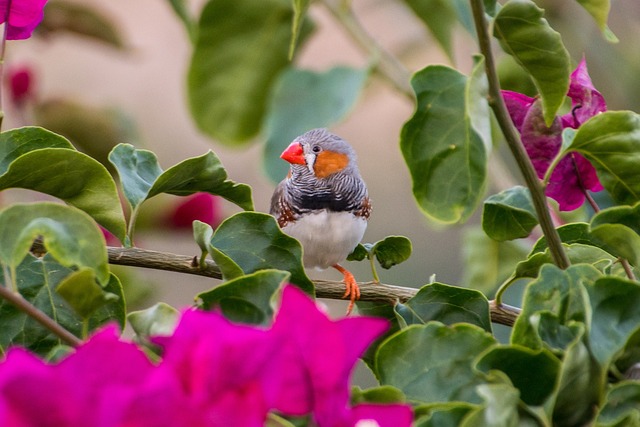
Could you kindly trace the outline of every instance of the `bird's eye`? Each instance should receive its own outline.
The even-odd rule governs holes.
[[[321,150],[320,146],[316,145],[312,147],[312,151],[315,153],[319,153]]]

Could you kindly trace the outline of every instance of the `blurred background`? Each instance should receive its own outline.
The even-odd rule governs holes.
[[[252,143],[236,148],[225,146],[199,132],[188,110],[186,77],[193,46],[168,1],[149,0],[73,1],[50,0],[45,10],[46,17],[61,5],[83,5],[109,24],[104,28],[88,15],[77,14],[70,24],[51,19],[32,40],[9,42],[6,54],[3,99],[6,116],[4,129],[37,123],[67,136],[76,146],[103,161],[113,145],[124,141],[155,152],[163,168],[213,149],[225,165],[230,179],[252,185],[256,209],[267,213],[274,184],[266,175],[262,162],[264,135],[256,137]],[[372,77],[348,117],[330,129],[352,143],[359,156],[359,165],[375,207],[364,241],[371,243],[390,235],[405,235],[414,243],[411,259],[389,270],[377,269],[383,283],[420,288],[434,275],[437,281],[455,285],[472,285],[479,271],[498,283],[500,266],[485,265],[494,259],[488,252],[470,250],[469,235],[480,220],[478,214],[467,224],[443,227],[423,217],[412,197],[410,177],[399,150],[400,129],[413,113],[414,103],[382,79]],[[636,44],[640,37],[640,11],[635,0],[613,0],[609,26],[621,41],[616,44],[606,42],[588,14],[573,0],[536,1],[554,28],[559,31],[575,63],[585,54],[594,85],[604,95],[610,109],[640,110],[640,55]],[[449,56],[403,0],[353,0],[352,6],[365,29],[412,73],[430,64],[447,64],[468,75],[477,49],[473,37],[460,23],[454,32]],[[191,236],[190,219],[184,220],[194,212],[206,212],[213,225],[238,210],[226,201],[203,199],[190,201],[172,196],[159,196],[144,204],[136,236],[137,247],[197,256],[199,251]],[[308,10],[316,29],[297,55],[296,66],[321,72],[338,65],[365,67],[372,61],[321,3],[315,1]],[[161,300],[178,307],[192,304],[194,295],[218,283],[209,279],[156,271],[122,269],[128,278],[130,293],[138,295],[132,308],[142,308]],[[489,190],[491,194],[520,182],[518,174],[496,169],[492,169]],[[505,88],[527,88],[515,68],[501,58],[501,72]],[[360,282],[373,279],[367,262],[348,264]],[[12,191],[3,195],[3,203],[42,197],[22,191]],[[516,258],[527,251],[527,242],[506,247]],[[310,278],[339,279],[339,273],[310,271]],[[206,2],[201,0],[187,1],[190,11],[196,16]],[[330,302],[339,315],[347,304]],[[464,268],[468,257],[473,259],[474,272]]]

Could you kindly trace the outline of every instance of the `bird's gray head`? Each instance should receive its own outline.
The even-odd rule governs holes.
[[[311,130],[296,138],[280,157],[292,164],[294,168],[299,168],[303,165],[318,178],[326,178],[337,173],[353,173],[358,174],[356,154],[352,147],[344,140],[338,136],[329,132],[323,128]]]

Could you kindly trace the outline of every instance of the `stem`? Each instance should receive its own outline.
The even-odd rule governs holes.
[[[547,205],[544,193],[532,164],[520,140],[519,135],[512,122],[501,95],[500,86],[492,52],[491,43],[484,11],[483,0],[470,0],[473,15],[480,49],[485,59],[486,71],[489,87],[488,102],[504,135],[506,141],[530,191],[532,199],[540,225],[547,242],[554,264],[562,269],[566,269],[570,264],[569,260],[564,250],[559,236],[553,224]]]
[[[345,29],[356,43],[373,57],[377,59],[376,71],[384,78],[392,84],[397,90],[408,98],[413,101],[415,98],[414,92],[410,84],[411,73],[399,62],[397,58],[382,47],[366,30],[359,21],[353,12],[348,2],[344,1],[339,4],[331,0],[321,0],[322,3],[334,17]]]
[[[502,303],[502,297],[504,293],[513,282],[514,282],[515,278],[515,273],[511,276],[501,284],[496,292],[495,298],[495,302],[499,307]]]
[[[4,286],[0,286],[0,297],[3,298],[20,310],[35,320],[67,344],[74,347],[80,345],[82,341],[57,323],[53,319],[26,300],[19,294],[12,292]]]
[[[6,46],[9,24],[9,18],[11,7],[12,0],[8,0],[7,7],[4,18],[4,22],[2,35],[2,39],[0,42],[0,83],[4,81],[4,61]],[[4,111],[2,103],[2,84],[0,84],[0,130],[1,130],[4,117]]]
[[[375,266],[374,257],[370,254],[369,253],[368,258],[371,266],[372,272],[372,274],[374,282],[379,283],[380,283],[380,280]]]

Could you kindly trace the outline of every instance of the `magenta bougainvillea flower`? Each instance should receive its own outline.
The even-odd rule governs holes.
[[[562,132],[564,128],[578,128],[587,120],[597,114],[606,111],[606,104],[603,97],[594,87],[588,74],[586,63],[584,58],[570,77],[570,85],[567,95],[571,100],[572,107],[570,112],[555,119],[549,128],[543,118],[540,100],[516,92],[502,91],[503,97],[513,122],[521,135],[521,139],[539,177],[544,177],[551,163],[560,150],[562,142]],[[558,163],[551,175],[545,191],[546,195],[558,202],[560,211],[568,211],[577,209],[584,203],[586,190],[600,192],[603,188],[592,165],[578,153],[571,153]]]
[[[30,37],[33,31],[42,20],[44,15],[43,10],[47,0],[0,0],[0,24],[8,23],[7,36],[7,40],[15,40],[26,39]]]
[[[281,307],[273,325],[268,328],[234,324],[217,312],[185,311],[172,336],[153,338],[164,349],[162,361],[154,365],[137,346],[119,339],[115,327],[108,327],[97,333],[74,352],[57,363],[49,364],[19,348],[11,348],[0,365],[0,425],[20,427],[79,426],[120,427],[190,426],[194,427],[225,426],[262,427],[271,410],[287,416],[310,415],[318,427],[409,427],[412,419],[411,407],[404,404],[360,404],[352,407],[349,402],[350,375],[358,358],[372,341],[388,327],[385,320],[364,317],[331,320],[301,291],[291,285],[283,290]]]
[[[180,203],[176,205],[172,212],[170,213],[168,222],[171,227],[177,229],[186,229],[191,230],[193,221],[198,220],[210,225],[215,228],[219,225],[222,220],[220,201],[218,197],[208,193],[201,192],[192,195],[180,200]]]

